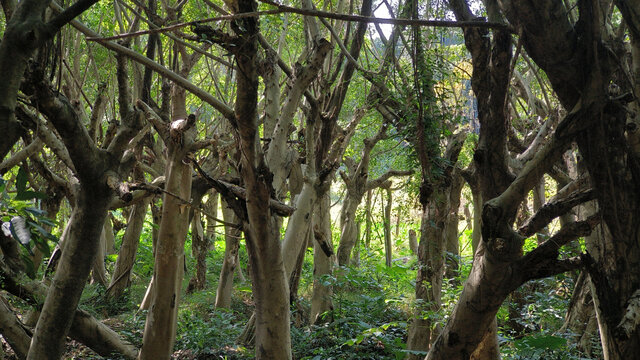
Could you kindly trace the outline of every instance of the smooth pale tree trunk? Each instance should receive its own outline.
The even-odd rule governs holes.
[[[140,311],[149,310],[151,303],[153,299],[153,293],[155,285],[155,275],[152,275],[140,305],[138,311]]]
[[[181,292],[181,288],[184,271],[184,244],[188,227],[188,211],[180,200],[166,194],[163,197],[162,220],[160,224],[154,264],[154,286],[151,286],[152,292],[152,301],[145,326],[143,345],[139,356],[141,360],[169,359],[173,350],[177,325],[177,311]],[[166,174],[165,190],[170,193],[178,195],[183,199],[190,199],[192,172],[191,166],[182,161],[185,155],[184,149],[170,149],[170,158]]]
[[[310,323],[314,324],[322,321],[321,317],[323,313],[333,310],[332,295],[332,285],[324,285],[323,277],[332,275],[335,261],[335,256],[332,254],[333,248],[331,236],[330,217],[330,198],[328,192],[319,196],[317,210],[315,211],[314,228],[314,277],[310,316]],[[327,249],[331,250],[331,254],[327,254]]]
[[[231,304],[231,298],[233,286],[233,279],[234,273],[239,267],[239,239],[242,234],[241,229],[225,225],[225,253],[216,294],[215,308],[229,308]],[[224,200],[221,200],[222,208],[223,220],[228,223],[234,224],[238,224],[238,219],[235,215],[232,209],[229,208]]]
[[[416,255],[418,254],[418,246],[417,235],[415,231],[416,230],[410,229],[408,234],[409,238],[409,247],[412,253]]]
[[[112,221],[112,214],[109,213],[106,221],[104,227],[105,236],[104,251],[105,255],[115,254],[115,236]]]
[[[366,250],[370,248],[371,238],[371,234],[372,228],[371,230],[372,223],[371,212],[372,194],[372,190],[369,190],[366,195],[365,206],[365,244]]]
[[[483,199],[479,191],[474,191],[472,187],[473,214],[472,244],[472,248],[474,257],[477,250],[482,239],[481,223],[481,219]]]
[[[360,254],[362,241],[361,238],[361,228],[362,222],[357,220],[356,225],[356,241],[355,246],[353,252],[353,257],[351,263],[353,266],[358,267],[360,266]]]
[[[390,186],[385,189],[387,200],[384,207],[384,219],[383,223],[384,227],[384,231],[385,263],[387,267],[391,267],[392,263],[393,250],[392,246],[391,231],[391,218],[392,198],[392,194]]]
[[[162,221],[162,209],[157,206],[152,202],[151,206],[151,210],[154,227],[153,225],[152,230],[152,251],[155,260],[160,224]],[[139,307],[139,311],[148,310],[151,304],[153,292],[153,289],[155,285],[155,274],[152,274],[151,278]]]
[[[340,215],[341,233],[340,241],[337,253],[338,266],[347,266],[349,263],[351,252],[357,241],[357,227],[355,219],[355,214],[361,198],[357,198],[349,195],[349,190],[342,206]]]
[[[146,214],[151,198],[145,198],[141,203],[134,205],[128,219],[127,227],[123,236],[116,263],[109,286],[106,291],[105,296],[110,299],[117,299],[123,294],[126,288],[130,285],[131,273],[134,264]]]
[[[197,210],[193,212],[193,217],[191,221],[192,253],[192,254],[196,260],[196,267],[193,275],[189,282],[187,289],[187,293],[197,290],[203,290],[206,286],[206,256],[208,252],[208,242],[204,235],[204,231],[200,214]]]
[[[197,290],[203,290],[206,286],[206,278],[207,268],[206,257],[209,251],[210,240],[205,234],[200,211],[194,208],[191,221],[192,249],[192,254],[196,261],[196,267],[193,275],[189,282],[187,289],[187,293]],[[217,218],[217,210],[218,196],[217,192],[211,192],[207,202],[213,202],[209,207],[213,211],[209,213]],[[191,202],[196,206],[202,205],[202,197],[208,188],[199,196],[194,195]]]
[[[104,226],[100,238],[100,243],[97,250],[98,250],[92,268],[91,279],[91,283],[97,283],[104,287],[107,285],[107,280],[105,264],[105,253],[106,239],[106,235]],[[108,217],[106,221],[109,221]]]
[[[305,240],[311,224],[314,211],[316,211],[314,204],[316,201],[315,178],[315,174],[309,174],[311,176],[304,184],[300,193],[296,199],[295,203],[296,210],[289,219],[283,242],[283,255],[284,263],[287,279],[289,279],[294,270],[301,250],[299,249],[306,247],[307,242]]]

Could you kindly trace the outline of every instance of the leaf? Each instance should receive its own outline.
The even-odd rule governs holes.
[[[24,209],[24,210],[34,215],[35,216],[42,216],[46,215],[46,211],[33,207],[28,207]]]
[[[25,219],[19,216],[14,216],[10,222],[11,226],[10,227],[13,238],[23,245],[28,251],[31,256],[33,253],[29,245],[31,241],[31,234],[29,228],[27,227],[27,223]]]
[[[526,337],[519,341],[515,343],[516,348],[521,349],[527,349],[525,348],[534,349],[551,349],[549,350],[559,349],[565,346],[567,341],[565,338],[554,336],[548,335],[550,336],[538,336]]]
[[[10,222],[7,221],[2,223],[2,231],[5,237],[10,237],[12,236],[10,226],[11,228],[11,226]],[[5,220],[4,217],[3,216],[3,220]],[[6,220],[10,220],[11,219],[6,219]]]
[[[31,240],[31,234],[27,226],[26,220],[20,216],[16,216],[11,219],[10,223],[10,227],[11,233],[14,239],[15,239],[23,245],[29,244]]]
[[[16,177],[16,187],[18,195],[19,195],[26,190],[27,174],[21,166],[18,171],[18,173]]]
[[[14,200],[28,200],[36,198],[39,199],[46,199],[48,195],[39,192],[31,191],[21,191],[23,192],[18,192],[14,198]]]
[[[28,222],[31,227],[35,229],[42,235],[46,238],[55,242],[59,241],[58,240],[57,238],[48,231],[38,224],[30,221]]]

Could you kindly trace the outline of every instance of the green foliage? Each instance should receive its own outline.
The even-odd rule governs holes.
[[[573,278],[568,274],[563,274],[556,277],[532,281],[524,285],[511,296],[512,301],[507,302],[503,305],[498,314],[498,320],[501,343],[501,352],[504,359],[549,359],[570,360],[587,359],[576,346],[573,335],[569,333],[565,334],[556,332],[563,324],[570,299],[573,286]],[[599,343],[595,348],[595,353],[599,352]]]
[[[35,267],[30,257],[33,253],[33,248],[37,247],[45,256],[50,256],[50,242],[56,243],[58,239],[47,230],[46,226],[54,227],[57,223],[46,217],[46,212],[39,208],[38,200],[46,198],[44,194],[27,189],[27,173],[20,167],[15,178],[15,195],[9,195],[5,178],[0,178],[0,214],[2,221],[2,230],[5,237],[11,238],[19,243],[22,250],[20,255],[26,267],[27,273],[31,278],[35,278]]]
[[[199,354],[216,355],[227,355],[232,354],[237,357],[242,354],[247,355],[253,352],[237,346],[233,343],[240,334],[244,326],[244,321],[231,311],[221,309],[215,310],[211,307],[206,310],[201,309],[194,311],[189,309],[180,311],[178,335],[176,341],[176,349],[190,349]]]

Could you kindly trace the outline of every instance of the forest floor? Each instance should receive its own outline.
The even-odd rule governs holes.
[[[392,267],[385,267],[381,243],[378,248],[362,251],[360,266],[342,268],[333,275],[320,279],[334,288],[333,312],[325,314],[327,322],[311,327],[308,322],[313,269],[312,250],[308,251],[305,258],[299,290],[299,302],[292,307],[291,337],[294,360],[366,360],[403,359],[407,353],[405,347],[408,320],[415,301],[414,293],[416,270],[416,258],[398,244],[396,258],[402,258],[409,261],[395,261]],[[218,240],[207,258],[207,288],[182,296],[178,317],[178,327],[173,360],[254,359],[253,349],[249,346],[237,345],[237,340],[253,310],[250,284],[236,279],[231,307],[227,309],[215,309],[214,304],[217,284],[224,251],[224,241]],[[506,303],[498,314],[502,357],[506,359],[598,359],[598,352],[587,356],[576,349],[570,334],[556,334],[563,322],[573,285],[570,274],[531,283],[523,289],[525,304]],[[111,327],[128,341],[139,347],[142,343],[146,312],[138,310],[152,272],[152,251],[150,241],[143,235],[132,277],[132,285],[118,302],[106,302],[103,296],[105,288],[94,284],[86,286],[80,306]],[[443,310],[435,314],[424,314],[437,323],[444,324],[462,289],[462,285],[471,267],[470,256],[457,259],[460,266],[457,277],[445,281],[443,292]],[[68,341],[64,359],[96,360],[105,359],[76,341]],[[187,255],[187,270],[184,281],[184,289],[193,273],[193,260]],[[110,256],[106,267],[113,267],[116,257]],[[3,359],[13,359],[8,351]],[[191,250],[187,241],[187,254]],[[246,259],[241,259],[241,263],[246,265]],[[16,307],[25,306],[15,302]],[[242,248],[240,254],[247,255]]]

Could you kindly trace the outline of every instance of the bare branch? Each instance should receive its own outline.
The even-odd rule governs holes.
[[[199,174],[204,177],[207,182],[221,194],[226,193],[225,200],[241,200],[243,203],[246,202],[246,190],[242,187],[219,180],[214,179],[203,170],[196,161],[192,159],[192,163]],[[274,199],[269,199],[269,208],[277,214],[281,216],[290,216],[295,211],[294,207],[289,206]]]
[[[164,142],[168,144],[170,140],[169,129],[169,124],[164,121],[152,108],[141,100],[136,101],[136,106],[140,108],[145,114],[147,119],[154,127]]]
[[[98,0],[79,0],[73,5],[61,12],[50,21],[46,24],[51,37],[58,31],[65,25],[70,22],[76,17],[81,14],[90,7],[94,4],[98,2]]]
[[[390,170],[385,173],[379,177],[373,180],[368,181],[366,185],[366,191],[379,187],[382,187],[387,181],[390,177],[395,176],[409,176],[413,174],[413,171],[410,170],[406,171],[394,170]]]
[[[24,123],[25,121],[30,122],[37,135],[58,158],[75,173],[75,168],[67,150],[62,141],[56,134],[55,129],[49,128],[50,124],[45,123],[40,117],[32,113],[24,106],[20,104],[16,109],[16,116]]]
[[[582,266],[582,259],[578,258],[574,258],[563,260],[558,260],[558,250],[564,245],[580,237],[589,235],[594,227],[600,222],[600,214],[596,214],[583,221],[573,222],[565,225],[559,231],[546,241],[516,261],[514,265],[514,273],[519,273],[517,287],[528,280],[546,277]]]
[[[145,56],[123,46],[110,41],[104,40],[96,33],[77,20],[72,20],[70,24],[87,36],[92,38],[104,47],[124,55],[139,63],[152,69],[162,76],[174,82],[179,86],[184,88],[205,102],[211,105],[230,121],[235,122],[234,111],[228,106],[208,93],[181,76]],[[60,6],[53,1],[51,7],[56,11],[61,11]]]
[[[119,198],[118,197],[114,197],[109,206],[109,210],[115,210],[127,206],[133,205],[138,203],[148,196],[156,195],[161,193],[161,191],[157,191],[154,189],[160,189],[164,186],[165,180],[165,176],[159,176],[152,181],[149,185],[149,188],[144,188],[138,184],[129,184],[132,196],[130,201],[126,202]]]
[[[518,232],[523,235],[528,237],[541,229],[557,217],[563,215],[574,207],[578,205],[591,200],[595,198],[595,192],[591,189],[585,189],[576,191],[563,198],[553,199],[545,204],[530,218],[519,228]]]
[[[35,138],[31,143],[21,150],[12,156],[1,163],[0,164],[0,174],[3,174],[7,171],[20,163],[29,157],[41,150],[44,144],[40,138]]]

